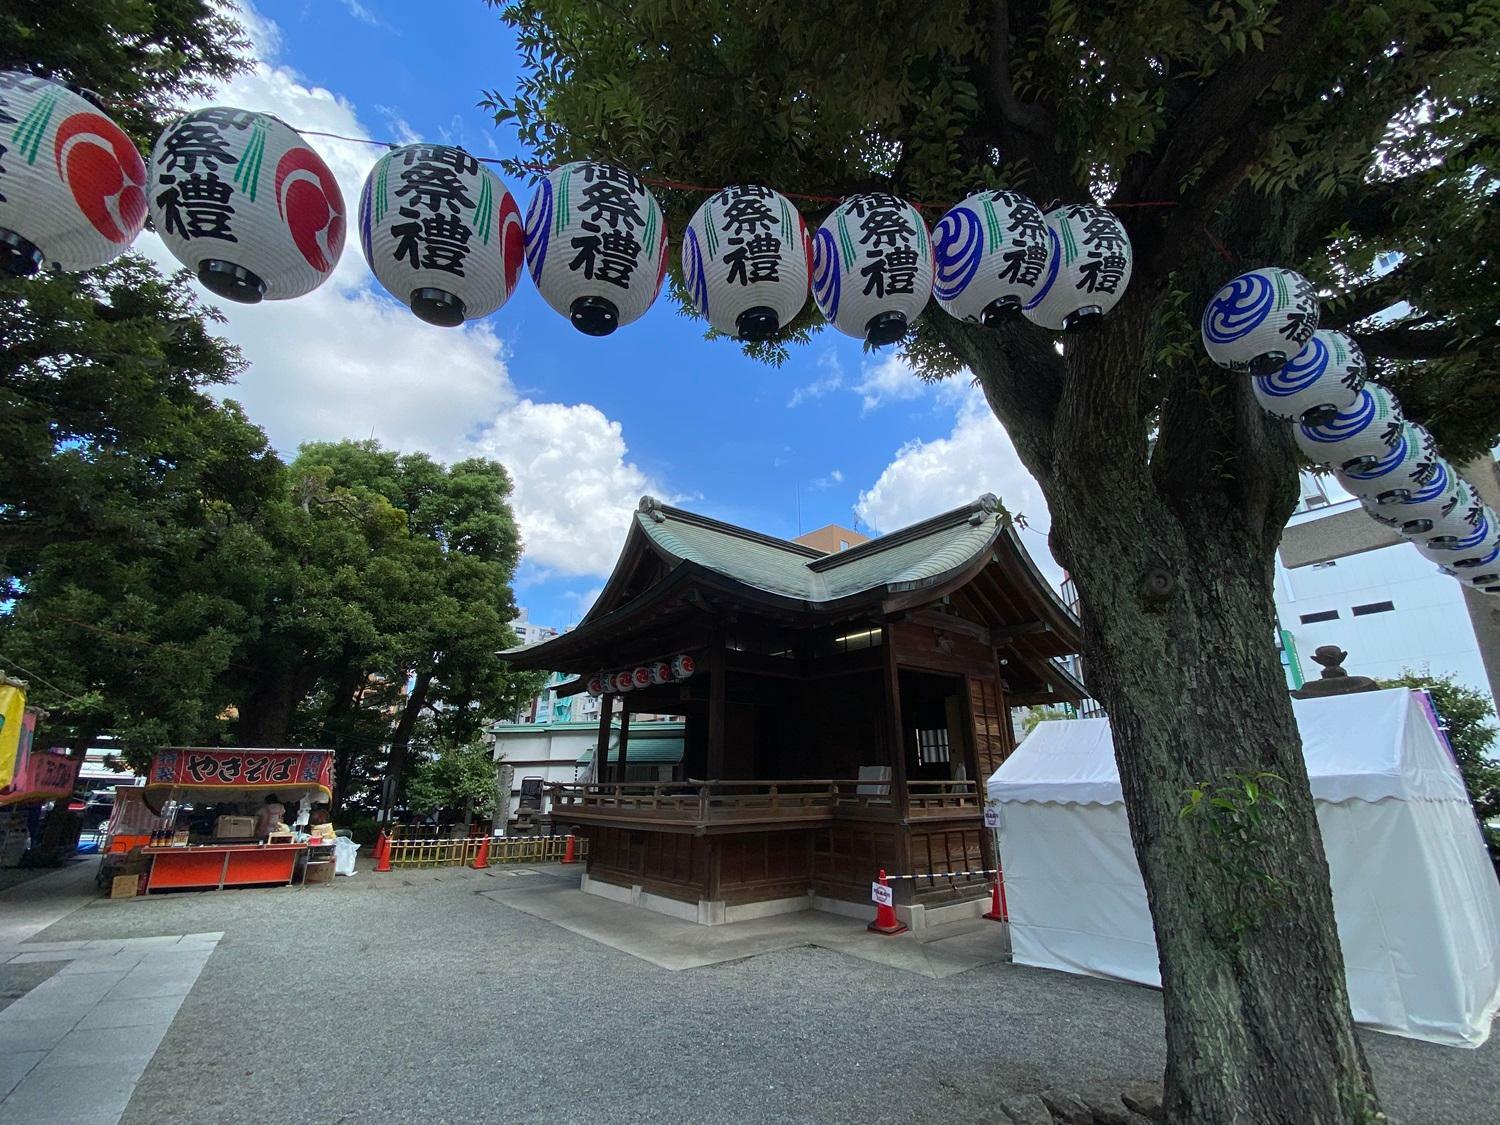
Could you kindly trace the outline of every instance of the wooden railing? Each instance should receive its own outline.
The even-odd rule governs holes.
[[[482,844],[486,845],[487,865],[515,863],[554,863],[563,861],[567,853],[567,836],[539,837],[479,837],[457,838],[424,837],[408,834],[392,835],[390,843],[390,863],[396,867],[426,867],[473,866]],[[574,861],[580,862],[587,856],[588,842],[585,837],[574,837]]]
[[[892,783],[858,779],[800,779],[796,780],[758,780],[610,783],[552,786],[552,814],[555,820],[624,819],[697,826],[738,822],[814,821],[838,817],[892,819],[898,813]],[[908,784],[909,814],[914,817],[978,813],[982,805],[974,781],[914,781]]]

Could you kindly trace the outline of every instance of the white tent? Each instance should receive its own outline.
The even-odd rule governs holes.
[[[1355,1021],[1387,1032],[1443,1044],[1477,1047],[1486,1040],[1500,1003],[1500,891],[1455,763],[1421,693],[1395,689],[1294,703],[1327,859]],[[1000,845],[1015,962],[1160,986],[1159,964],[1146,897],[1130,838],[1107,719],[1042,722],[988,781],[989,798],[1000,806]]]

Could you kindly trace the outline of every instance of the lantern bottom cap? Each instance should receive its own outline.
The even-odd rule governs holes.
[[[1247,371],[1253,376],[1264,376],[1273,374],[1281,370],[1287,362],[1288,356],[1284,351],[1271,351],[1257,356],[1250,360]]]
[[[1103,307],[1096,305],[1086,305],[1072,312],[1063,318],[1062,331],[1070,333],[1080,331],[1090,327],[1098,321],[1104,314]]]
[[[1402,502],[1408,499],[1411,494],[1409,489],[1405,488],[1396,488],[1379,493],[1376,497],[1376,503],[1385,503]]]
[[[569,315],[574,327],[585,334],[593,336],[605,336],[615,331],[619,324],[619,315],[617,306],[606,298],[595,296],[584,296],[574,300],[569,307]]]
[[[780,322],[775,310],[767,306],[754,306],[743,311],[736,318],[736,338],[748,342],[760,342],[770,339],[780,329]]]
[[[890,311],[877,314],[867,322],[865,334],[867,342],[877,347],[898,342],[906,335],[908,324],[906,316],[899,312]]]
[[[1022,310],[1022,301],[1018,296],[1007,295],[996,299],[988,304],[980,313],[980,323],[986,327],[1012,320]]]
[[[226,299],[249,304],[258,303],[265,298],[266,286],[263,280],[253,272],[234,263],[219,259],[206,259],[198,265],[198,278],[203,285],[212,292]]]
[[[1360,471],[1374,468],[1379,462],[1378,456],[1366,454],[1343,462],[1338,466],[1342,471],[1351,475]]]
[[[1423,518],[1404,522],[1400,525],[1400,532],[1404,535],[1413,536],[1425,534],[1431,530],[1434,522],[1430,519]]]
[[[1331,404],[1324,403],[1310,408],[1302,413],[1298,421],[1306,425],[1315,427],[1324,425],[1333,420],[1339,412],[1339,408]]]
[[[39,271],[44,261],[44,255],[34,243],[15,232],[4,228],[0,228],[0,269],[10,276],[21,277],[31,276]]]
[[[1453,535],[1440,535],[1427,540],[1427,546],[1442,549],[1457,549],[1458,537]]]
[[[443,327],[457,327],[466,320],[466,305],[460,298],[450,292],[437,288],[425,287],[413,290],[410,296],[409,305],[415,315],[424,322]]]

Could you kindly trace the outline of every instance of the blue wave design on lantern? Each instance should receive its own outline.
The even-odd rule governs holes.
[[[707,285],[700,246],[695,230],[690,225],[686,231],[686,271],[685,282],[691,298],[701,315],[709,316],[709,301]]]
[[[1061,251],[1056,231],[1049,225],[1047,229],[1049,244],[1048,268],[1046,276],[1031,300],[1022,305],[1024,310],[1035,309],[1047,296],[1059,273],[1061,258]]]
[[[1412,492],[1405,502],[1410,503],[1423,503],[1432,501],[1440,497],[1449,489],[1450,480],[1446,466],[1440,459],[1434,461],[1434,470],[1428,482],[1416,491]]]
[[[1227,343],[1243,337],[1259,326],[1273,310],[1275,301],[1274,289],[1270,280],[1261,273],[1251,272],[1235,278],[1225,285],[1205,309],[1203,320],[1203,333],[1208,340],[1216,344]]]
[[[1344,471],[1349,478],[1360,480],[1374,480],[1389,474],[1401,466],[1408,460],[1409,450],[1406,433],[1402,433],[1395,444],[1372,465],[1363,469],[1349,469]]]
[[[841,286],[838,254],[833,234],[821,226],[814,237],[814,261],[813,294],[820,309],[830,322],[837,318]]]
[[[1490,533],[1488,518],[1481,512],[1477,525],[1471,534],[1460,539],[1453,545],[1453,550],[1464,550],[1471,549],[1480,545]]]
[[[549,244],[553,210],[553,190],[550,179],[543,179],[528,208],[524,228],[527,263],[534,282],[539,284]]]
[[[933,233],[933,243],[936,275],[933,292],[941,300],[952,300],[963,293],[977,272],[984,251],[984,229],[979,216],[965,207],[955,207],[942,217]]]
[[[1324,424],[1313,426],[1306,423],[1301,423],[1301,431],[1311,441],[1328,444],[1334,444],[1351,439],[1368,429],[1375,421],[1377,409],[1374,397],[1366,390],[1362,390],[1356,403]]]
[[[1258,387],[1266,395],[1276,397],[1291,396],[1312,386],[1325,374],[1332,353],[1320,338],[1314,336],[1304,348],[1278,371],[1269,375],[1256,377]]]

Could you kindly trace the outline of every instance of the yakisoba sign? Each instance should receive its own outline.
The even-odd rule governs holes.
[[[654,662],[628,669],[608,673],[600,672],[589,678],[586,690],[592,695],[597,696],[608,693],[621,693],[667,683],[685,680],[693,675],[696,667],[694,658],[683,653],[668,660]]]

